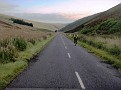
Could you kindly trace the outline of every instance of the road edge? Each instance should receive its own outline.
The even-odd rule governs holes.
[[[29,64],[33,58],[37,56],[39,54],[48,46],[50,42],[54,39],[55,35],[54,36],[50,36],[46,41],[45,39],[45,42],[42,46],[42,47],[29,57],[25,59],[26,58],[24,58],[19,61],[14,62],[15,64],[13,65],[19,64],[20,62],[20,66],[16,68],[14,68],[14,71],[10,74],[5,76],[4,79],[0,79],[2,80],[0,83],[0,90],[4,90],[14,79],[26,69],[29,65]]]
[[[78,41],[78,45],[83,47],[84,48],[90,53],[92,53],[92,54],[97,56],[97,57],[101,58],[102,62],[101,60],[102,63],[110,64],[111,65],[119,71],[120,74],[121,72],[121,61],[113,56],[112,56],[106,52],[102,50],[95,48],[87,44],[80,41]],[[72,41],[73,41],[73,38],[70,37],[66,34],[64,34],[66,37]],[[108,54],[106,55],[99,52],[101,52]]]

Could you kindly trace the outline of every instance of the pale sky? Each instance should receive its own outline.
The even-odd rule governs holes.
[[[109,9],[115,6],[120,3],[121,3],[121,0],[0,0],[0,13],[7,14],[7,15],[11,15],[22,18],[38,21],[42,22],[57,23],[68,23],[84,17],[97,13],[108,10]]]

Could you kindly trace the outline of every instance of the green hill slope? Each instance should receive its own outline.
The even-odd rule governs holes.
[[[77,31],[81,28],[82,28],[85,23],[91,20],[95,17],[99,15],[100,13],[92,15],[91,16],[85,17],[74,22],[68,25],[61,29],[61,31],[66,32],[73,32]]]
[[[73,32],[80,31],[81,29],[81,33],[84,34],[110,34],[117,33],[121,33],[121,4],[118,4],[118,5],[104,12],[103,12],[89,16],[78,20],[72,23],[61,29],[61,31],[66,32]]]
[[[85,24],[83,29],[81,31],[82,34],[108,34],[121,33],[121,4],[118,5],[104,12],[97,16],[98,17],[92,18],[94,19]]]

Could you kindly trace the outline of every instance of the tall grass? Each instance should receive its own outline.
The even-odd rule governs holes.
[[[108,38],[109,37],[105,38],[107,37],[96,36],[92,36],[80,35],[79,38],[79,40],[90,45],[99,49],[101,49],[113,55],[120,56],[121,56],[121,43],[119,41],[121,40],[120,36],[118,39],[118,37]]]
[[[98,40],[100,39],[96,37],[93,37],[89,36],[91,37],[87,36],[89,37],[84,36],[80,36],[80,40],[86,43],[99,49],[105,50],[105,51],[110,53],[110,54],[118,56],[121,55],[121,48],[119,44],[118,45],[118,41],[117,43],[111,43],[116,40],[114,39],[115,40],[111,39],[113,41],[109,42],[108,39],[102,39]]]
[[[31,27],[15,24],[10,24],[2,22],[0,22],[0,90],[1,90],[10,83],[10,81],[14,79],[21,71],[26,68],[28,64],[28,60],[29,60],[35,56],[45,45],[51,38],[47,38],[53,35],[53,33],[51,32],[43,32],[38,30],[38,29]]]
[[[119,70],[121,70],[121,49],[120,45],[116,45],[115,43],[111,43],[118,37],[114,38],[112,38],[112,39],[108,37],[105,37],[105,38],[101,36],[95,36],[97,37],[92,36],[94,37],[91,36],[79,35],[79,43],[78,41],[79,45],[80,45],[95,53],[97,55],[103,59],[103,62],[110,64],[114,67],[118,69]],[[70,34],[67,34],[67,35],[71,40],[73,39],[72,36],[74,35]],[[112,42],[108,42],[105,40],[110,39],[112,40]],[[110,47],[107,45],[110,44]],[[121,37],[117,38],[120,39],[120,38]]]
[[[17,36],[10,36],[13,34],[9,33],[8,34],[7,32],[8,36],[2,36],[0,42],[0,62],[4,63],[11,62],[15,62],[17,57],[19,57],[18,54],[19,52],[24,51],[25,51],[29,44],[30,43],[33,45],[37,44],[35,43],[42,40],[46,40],[47,38],[48,37],[52,35],[52,33],[46,33],[46,34],[39,31],[40,32],[33,31],[31,34],[31,30],[29,33],[29,34],[25,34],[22,34],[21,36],[21,34]],[[29,35],[30,33],[31,36],[29,38]]]
[[[0,23],[0,62],[7,63],[5,62],[9,62],[13,61],[12,62],[16,61],[17,56],[18,58],[18,53],[22,51],[26,50],[26,49],[30,43],[33,45],[37,44],[36,43],[36,42],[41,41],[47,39],[47,37],[52,35],[52,32],[45,32],[47,33],[39,31],[35,28],[25,26],[15,25],[11,25],[5,24]]]
[[[13,42],[13,43],[17,50],[22,51],[24,51],[27,47],[27,41],[25,39],[21,38],[15,38]]]

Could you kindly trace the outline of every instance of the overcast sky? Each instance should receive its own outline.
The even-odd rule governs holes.
[[[121,0],[0,0],[0,13],[6,14],[8,15],[12,15],[14,16],[23,18],[33,20],[42,22],[55,23],[68,23],[84,17],[87,16],[97,13],[107,10],[120,3],[121,3]]]

